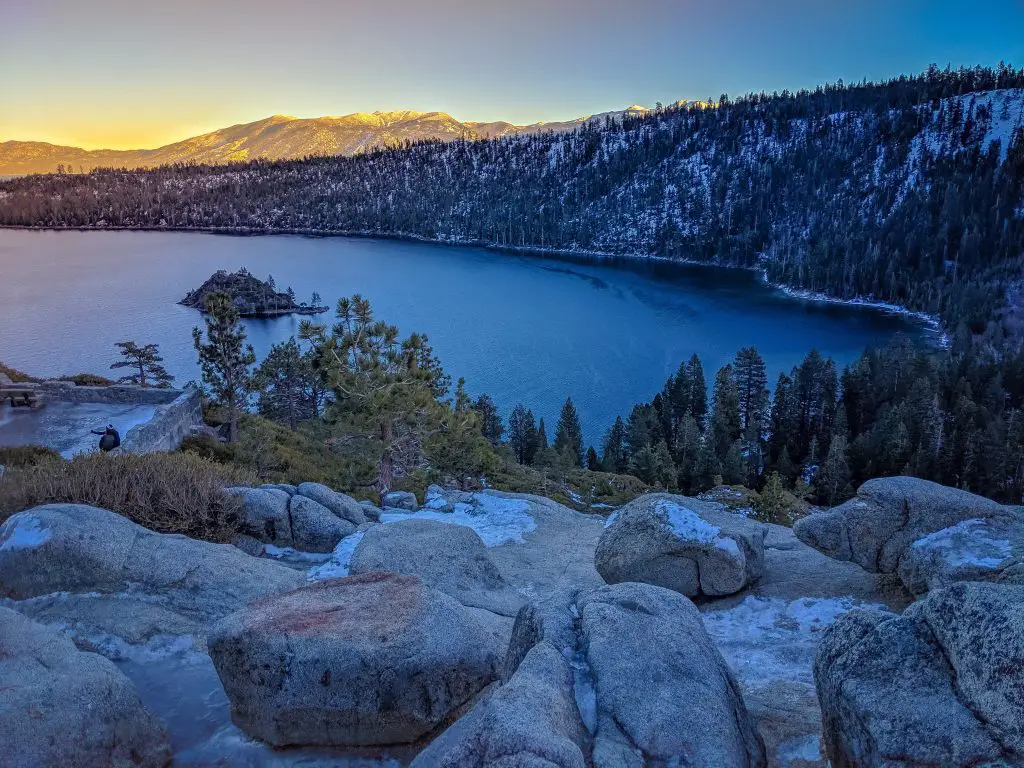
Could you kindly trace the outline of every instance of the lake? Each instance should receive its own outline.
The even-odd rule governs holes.
[[[651,398],[681,361],[698,352],[710,386],[716,370],[744,346],[757,346],[767,362],[771,384],[814,347],[843,365],[857,357],[866,346],[883,344],[899,331],[925,341],[930,332],[915,320],[878,310],[792,298],[762,283],[753,272],[670,264],[615,265],[561,261],[491,251],[386,240],[284,236],[234,237],[197,233],[41,231],[3,230],[0,236],[0,361],[41,377],[92,371],[104,375],[117,357],[114,342],[125,340],[159,344],[167,366],[179,385],[200,377],[190,330],[203,322],[200,313],[175,303],[217,270],[244,267],[262,280],[272,274],[280,291],[291,285],[300,301],[308,301],[315,290],[331,307],[340,296],[360,293],[370,299],[378,318],[399,326],[402,333],[426,332],[452,380],[465,377],[470,394],[490,393],[505,416],[520,401],[547,420],[549,437],[566,396],[574,397],[588,441],[595,444],[617,415],[627,416],[634,403]],[[298,316],[244,322],[258,356],[298,331]]]

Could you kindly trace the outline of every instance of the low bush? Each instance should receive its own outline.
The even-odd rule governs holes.
[[[37,381],[38,380],[21,371],[6,365],[0,362],[0,374],[5,374],[13,383],[21,383]]]
[[[47,447],[39,445],[0,447],[0,465],[10,468],[33,466],[44,462],[63,461],[62,455]]]
[[[182,453],[125,454],[113,455],[95,453],[77,456],[68,462],[45,461],[34,465],[8,469],[0,480],[0,521],[24,509],[46,503],[76,503],[93,505],[116,512],[152,530],[214,541],[225,541],[238,530],[240,501],[222,491],[225,486],[255,483],[251,473],[213,463],[198,456]]]
[[[60,381],[64,381],[73,383],[77,386],[111,386],[118,382],[96,374],[82,373],[73,375],[60,377]]]

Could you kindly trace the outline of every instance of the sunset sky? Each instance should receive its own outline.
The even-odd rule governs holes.
[[[1024,0],[717,0],[708,3],[691,0],[391,0],[318,2],[283,0],[149,2],[137,0],[0,0],[0,139],[38,140],[94,148],[154,147],[221,127],[283,113],[304,117],[390,109],[442,110],[464,120],[504,119],[521,123],[567,118],[639,104],[734,95],[753,90],[797,89],[843,78],[849,81],[922,71],[931,61],[942,65],[1024,63]]]

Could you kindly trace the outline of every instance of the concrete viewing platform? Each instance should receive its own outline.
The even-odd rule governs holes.
[[[44,445],[69,459],[76,454],[98,450],[99,437],[90,431],[112,425],[120,432],[122,443],[120,450],[133,453],[175,450],[193,429],[203,424],[199,390],[190,387],[181,390],[146,388],[127,385],[99,386],[77,386],[69,382],[44,381],[34,385],[40,404],[36,407],[13,407],[8,399],[0,405],[0,446]]]

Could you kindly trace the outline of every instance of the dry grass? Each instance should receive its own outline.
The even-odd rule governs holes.
[[[225,485],[252,484],[254,480],[249,473],[210,462],[194,455],[175,453],[157,453],[142,455],[122,455],[86,454],[69,461],[46,461],[33,466],[9,468],[0,480],[0,521],[24,509],[47,503],[76,503],[93,505],[116,512],[150,529],[164,533],[180,533],[190,537],[214,541],[225,541],[238,530],[240,500],[222,493]]]

